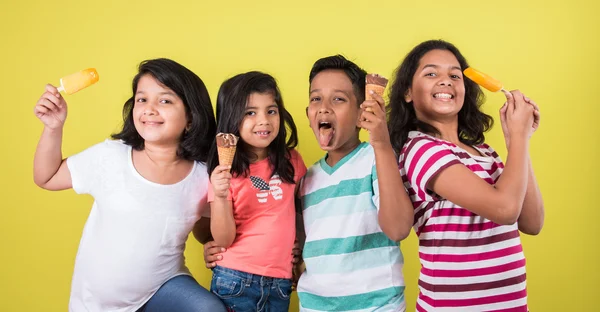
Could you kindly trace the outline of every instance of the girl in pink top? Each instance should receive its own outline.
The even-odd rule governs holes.
[[[217,132],[234,134],[240,138],[232,166],[218,165],[218,157],[215,143],[210,153],[207,167],[211,175],[208,199],[211,207],[211,218],[210,227],[215,244],[226,249],[213,271],[211,291],[221,298],[228,308],[235,311],[287,311],[292,289],[292,250],[295,238],[295,210],[294,201],[297,181],[307,172],[300,154],[293,149],[297,144],[297,131],[292,117],[285,108],[275,80],[272,76],[259,72],[249,72],[232,77],[225,81],[220,88],[217,101]]]

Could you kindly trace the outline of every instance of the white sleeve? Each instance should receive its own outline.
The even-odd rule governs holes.
[[[103,165],[107,160],[109,145],[108,140],[106,141],[95,145],[77,154],[71,156],[67,158],[67,165],[71,175],[72,185],[75,192],[79,194],[92,194],[93,196],[94,189],[99,183],[104,166]]]
[[[380,200],[379,189],[377,173],[375,161],[375,159],[374,158],[373,163],[373,164],[371,168],[371,175],[373,192],[372,197],[372,201],[376,207],[378,212],[379,211],[380,205]]]
[[[208,201],[208,196],[209,190],[211,187],[209,177],[207,172],[203,178],[202,184],[203,184],[200,190],[202,194],[199,205],[199,210],[201,218],[202,217],[210,218],[211,217],[211,213],[210,204]],[[206,167],[202,166],[200,170],[206,171]]]

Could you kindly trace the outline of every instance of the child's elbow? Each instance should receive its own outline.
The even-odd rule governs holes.
[[[410,233],[410,227],[406,228],[402,227],[394,227],[394,228],[386,230],[384,230],[384,232],[389,239],[398,242],[403,240],[407,238]]]
[[[47,187],[47,185],[48,181],[46,181],[40,178],[39,177],[34,175],[34,177],[33,179],[35,184],[39,187],[46,190],[50,190]]]
[[[501,225],[512,225],[518,222],[518,219],[520,215],[521,207],[518,203],[510,203],[502,209],[496,218],[496,220],[491,220]],[[503,207],[498,207],[501,208]]]
[[[229,248],[233,243],[235,237],[213,237],[216,245],[225,248]]]
[[[535,236],[541,233],[542,227],[543,229],[543,224],[538,225],[540,226],[530,227],[519,227],[520,232],[521,232],[528,235]]]

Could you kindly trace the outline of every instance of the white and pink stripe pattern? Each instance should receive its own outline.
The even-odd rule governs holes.
[[[411,131],[399,158],[399,168],[405,185],[415,208],[414,228],[419,238],[419,258],[422,266],[419,281],[420,294],[417,300],[416,311],[527,311],[527,300],[525,262],[517,224],[502,226],[475,214],[439,196],[426,188],[430,179],[447,167],[458,164],[464,165],[491,185],[496,183],[504,167],[498,155],[492,148],[485,144],[473,147],[480,152],[480,156],[471,155],[456,145],[433,137],[417,131]]]

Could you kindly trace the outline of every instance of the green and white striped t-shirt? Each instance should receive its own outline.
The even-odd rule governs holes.
[[[405,311],[404,290],[404,282],[402,273],[403,259],[398,243],[391,240],[383,233],[378,223],[379,194],[374,152],[370,144],[363,142],[354,150],[339,161],[334,167],[330,167],[323,158],[308,169],[300,189],[306,238],[303,253],[306,269],[298,282],[298,293],[301,311]]]

